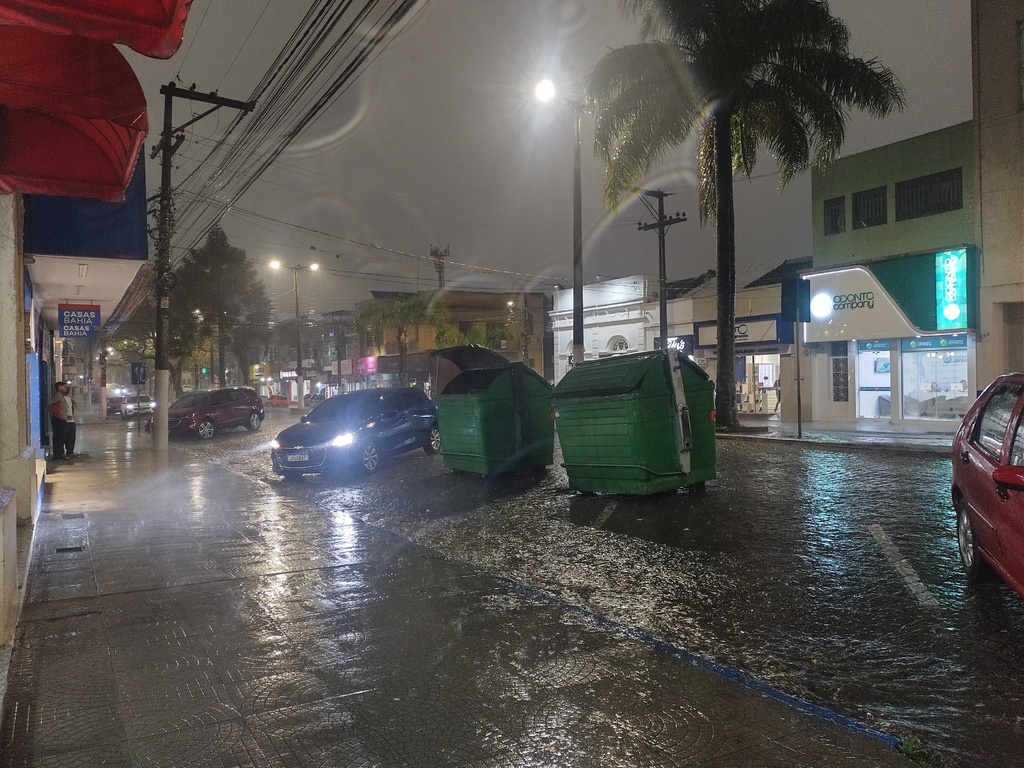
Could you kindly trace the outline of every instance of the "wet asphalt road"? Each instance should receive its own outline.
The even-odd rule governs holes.
[[[1018,675],[1024,656],[1024,602],[1000,582],[968,587],[956,554],[954,517],[949,501],[950,461],[942,455],[831,448],[761,440],[725,439],[719,441],[719,478],[702,495],[686,490],[651,497],[585,496],[569,492],[563,470],[556,466],[543,473],[488,479],[446,470],[441,459],[416,450],[384,466],[376,475],[284,482],[271,473],[265,442],[294,419],[273,411],[258,434],[234,431],[205,442],[177,444],[197,462],[217,462],[267,482],[274,493],[302,498],[333,514],[345,513],[426,546],[452,560],[476,565],[795,696],[899,737],[916,736],[947,766],[1014,766],[1024,742],[1024,688]]]

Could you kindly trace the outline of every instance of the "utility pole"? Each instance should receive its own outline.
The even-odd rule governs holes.
[[[160,141],[153,149],[151,159],[161,154],[161,178],[156,267],[156,274],[155,397],[157,406],[153,419],[154,451],[168,451],[169,368],[166,348],[167,318],[169,307],[169,294],[175,285],[170,263],[170,245],[173,228],[173,208],[171,178],[172,157],[184,140],[183,129],[203,118],[222,106],[238,109],[246,113],[255,109],[256,101],[244,102],[223,98],[214,93],[205,94],[197,92],[194,85],[189,89],[178,88],[173,82],[161,87],[160,92],[164,97],[164,122]],[[177,128],[173,128],[172,115],[174,96],[211,104],[212,108],[188,121]]]
[[[445,284],[445,279],[444,275],[445,267],[445,260],[450,257],[449,247],[446,247],[443,251],[438,247],[432,245],[430,248],[430,255],[434,262],[434,268],[438,275],[438,290],[444,290]]]
[[[651,213],[657,217],[657,221],[650,223],[638,222],[638,231],[658,230],[659,240],[659,304],[660,322],[659,335],[661,348],[666,350],[668,333],[667,312],[665,236],[668,228],[673,224],[686,221],[686,214],[678,212],[671,216],[666,217],[664,210],[664,199],[671,194],[660,190],[644,190],[640,189],[636,192],[640,195],[641,200]],[[647,200],[648,197],[657,199],[658,207],[656,212]]]

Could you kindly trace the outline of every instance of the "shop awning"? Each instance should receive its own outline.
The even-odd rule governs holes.
[[[145,96],[130,65],[112,44],[69,35],[54,35],[28,27],[0,25],[0,193],[18,192],[93,198],[110,201],[121,200],[148,129]]]
[[[182,41],[184,26],[191,0],[4,0],[0,6],[0,22],[29,26],[58,35],[72,34],[104,42],[123,44],[144,55],[156,58],[168,58],[177,51]]]
[[[24,213],[23,222],[24,253],[34,256],[60,256],[75,257],[76,263],[85,258],[95,258],[146,261],[149,255],[145,163],[140,160],[135,163],[134,173],[121,202],[106,202],[90,199],[31,194],[23,196]]]

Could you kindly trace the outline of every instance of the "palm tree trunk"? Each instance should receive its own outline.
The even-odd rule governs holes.
[[[735,392],[735,285],[736,281],[735,220],[731,139],[731,107],[721,103],[713,110],[716,196],[717,276],[717,346],[716,409],[718,426],[730,429],[738,426]]]

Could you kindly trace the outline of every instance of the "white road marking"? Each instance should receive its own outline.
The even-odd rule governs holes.
[[[601,529],[605,523],[614,512],[617,506],[618,501],[611,501],[595,521],[594,526],[597,529]]]
[[[924,605],[935,606],[939,605],[937,600],[923,583],[914,569],[893,542],[881,525],[875,524],[868,527],[871,534],[883,551],[886,557],[900,576],[913,597]]]

